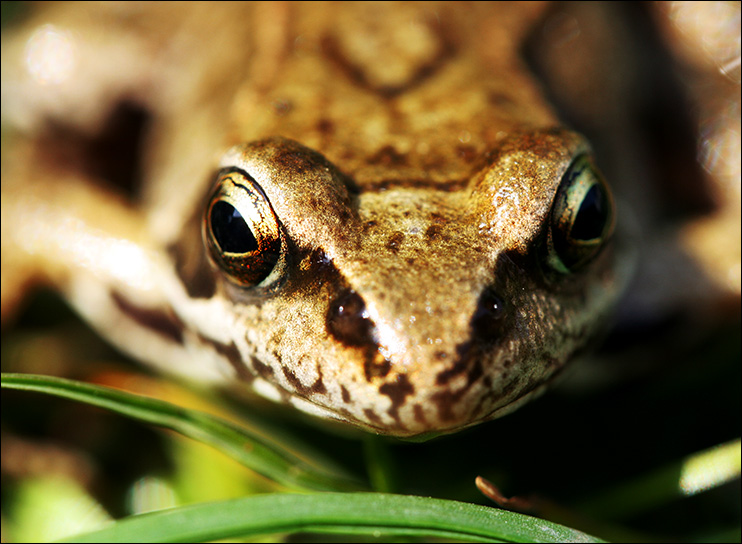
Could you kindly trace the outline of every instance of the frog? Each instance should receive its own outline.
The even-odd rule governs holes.
[[[632,233],[586,137],[563,124],[521,55],[522,45],[549,7],[543,3],[261,3],[243,4],[111,4],[47,6],[3,38],[2,66],[4,134],[2,198],[3,317],[11,315],[30,286],[53,285],[100,334],[121,350],[163,372],[213,386],[245,390],[312,415],[379,434],[410,438],[451,433],[509,413],[546,390],[599,335],[629,282],[633,266]]]

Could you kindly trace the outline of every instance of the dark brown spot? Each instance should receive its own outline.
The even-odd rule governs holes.
[[[182,345],[183,341],[184,324],[180,320],[169,308],[165,309],[155,309],[143,308],[128,301],[125,296],[114,290],[110,294],[112,299],[121,312],[130,318],[139,325],[151,330],[172,341]]]
[[[445,370],[438,373],[436,377],[436,385],[445,385],[455,377],[465,372],[467,368],[469,362],[468,358],[462,358],[456,362],[453,366]]]
[[[442,231],[441,227],[437,225],[431,225],[426,229],[425,234],[426,238],[433,240],[439,237]]]
[[[326,389],[323,382],[321,371],[319,373],[318,377],[312,385],[305,386],[297,376],[291,370],[284,366],[281,366],[284,375],[296,392],[303,397],[307,398],[317,394],[326,394]]]
[[[342,399],[344,403],[350,403],[351,401],[351,397],[349,391],[344,387],[346,386],[341,385],[341,391]]]
[[[456,362],[453,366],[446,370],[439,372],[436,378],[436,385],[444,385],[451,381],[453,378],[462,374],[466,374],[467,380],[462,390],[468,389],[477,380],[483,375],[483,365],[482,361],[483,353],[483,346],[479,343],[470,341],[457,346],[457,352],[458,358]]]
[[[327,393],[327,391],[323,381],[323,378],[321,369],[318,365],[317,368],[318,376],[314,383],[310,386],[310,390],[312,394],[321,394],[323,395]]]
[[[427,421],[425,417],[424,411],[421,405],[415,404],[413,408],[414,417],[416,422],[422,425],[426,425]]]
[[[405,399],[408,395],[414,394],[415,390],[414,386],[409,382],[409,378],[404,374],[399,374],[395,382],[385,383],[379,388],[379,392],[390,397],[392,404],[388,411],[389,415],[399,422],[399,416],[398,411],[400,407],[404,405]]]
[[[198,337],[201,342],[212,346],[216,352],[225,357],[234,369],[237,376],[241,381],[252,382],[255,376],[248,370],[238,349],[234,343],[224,344],[199,334]]]
[[[398,251],[399,247],[404,240],[405,237],[403,233],[399,232],[395,232],[389,237],[387,241],[386,246],[392,253],[396,253]]]
[[[406,156],[399,153],[392,145],[386,145],[367,159],[370,164],[379,164],[387,166],[400,166],[406,164]]]
[[[381,426],[382,422],[378,415],[372,410],[367,408],[368,409],[364,409],[364,413],[369,421],[376,425]]]
[[[333,122],[329,119],[323,118],[317,124],[317,130],[323,134],[328,136],[333,134],[335,130],[335,126]]]
[[[442,391],[434,394],[430,397],[432,402],[435,404],[438,411],[439,419],[442,421],[453,421],[455,417],[453,410],[454,405],[462,398],[466,390],[462,389],[457,391]]]
[[[271,367],[265,364],[261,361],[255,357],[251,357],[251,362],[254,370],[256,374],[265,380],[271,382],[274,380],[274,373]]]
[[[346,289],[331,302],[326,319],[326,325],[329,332],[338,340],[347,346],[367,346],[374,343],[372,335],[373,323],[367,314],[364,301],[356,292],[350,289]]]
[[[292,387],[298,392],[301,392],[307,389],[301,382],[295,374],[289,369],[283,366],[281,368],[284,375],[287,379]]]
[[[391,362],[385,358],[377,351],[373,353],[369,354],[364,362],[364,373],[367,381],[371,382],[374,378],[383,378],[388,374],[391,369]]]

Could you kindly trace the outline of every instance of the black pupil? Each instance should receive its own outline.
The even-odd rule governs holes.
[[[254,251],[258,249],[257,241],[244,219],[237,209],[227,202],[219,201],[213,205],[210,218],[212,231],[220,248],[225,252],[234,253],[246,253]]]
[[[573,239],[582,240],[591,240],[600,237],[603,233],[607,219],[607,200],[601,186],[596,184],[591,187],[585,196],[581,204],[570,233]]]

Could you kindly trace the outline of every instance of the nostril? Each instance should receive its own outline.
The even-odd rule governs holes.
[[[490,290],[486,289],[481,295],[475,312],[471,321],[471,325],[474,333],[480,341],[488,343],[494,343],[500,338],[503,333],[506,309],[503,300]]]
[[[367,345],[373,342],[372,332],[373,322],[368,316],[363,299],[354,290],[348,289],[340,293],[330,305],[327,315],[327,327],[330,333],[343,343],[349,346],[358,346]]]

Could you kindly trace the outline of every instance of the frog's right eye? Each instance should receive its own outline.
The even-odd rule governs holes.
[[[609,187],[589,156],[583,154],[574,159],[563,176],[555,197],[549,220],[547,242],[547,263],[551,269],[561,274],[575,272],[595,258],[612,235],[614,224],[614,205]]]
[[[243,287],[253,287],[265,282],[279,262],[281,254],[281,232],[278,220],[266,196],[256,181],[244,171],[234,168],[228,168],[219,172],[216,183],[207,203],[203,225],[203,236],[212,260],[231,282]]]

